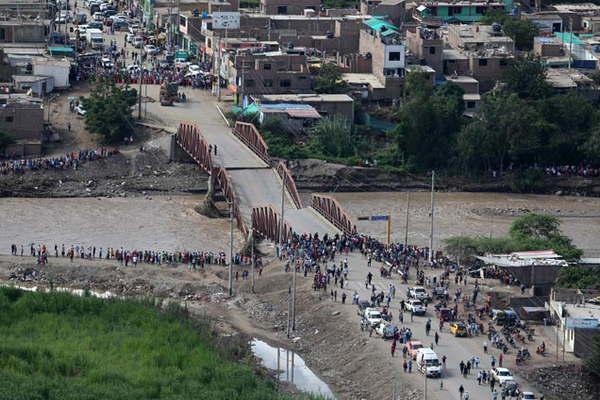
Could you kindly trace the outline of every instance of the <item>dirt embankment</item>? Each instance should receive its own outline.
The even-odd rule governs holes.
[[[170,163],[165,153],[160,148],[142,152],[128,150],[105,159],[83,163],[77,169],[28,171],[24,173],[0,175],[0,197],[113,197],[140,196],[162,194],[174,195],[205,192],[207,188],[207,176],[193,164]]]
[[[376,168],[354,167],[312,159],[292,160],[288,162],[290,170],[294,176],[299,190],[317,192],[337,191],[341,192],[374,191],[429,190],[431,182],[429,177],[396,172],[390,172]],[[545,176],[538,180],[530,187],[522,187],[522,183],[516,181],[515,177],[508,175],[504,178],[500,179],[476,181],[458,177],[447,177],[441,176],[436,179],[436,186],[438,190],[447,191],[486,192],[527,192],[543,194],[600,196],[600,178],[566,177],[557,177]]]

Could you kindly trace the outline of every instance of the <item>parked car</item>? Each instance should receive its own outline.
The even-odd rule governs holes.
[[[365,300],[362,300],[358,302],[357,307],[357,312],[359,316],[363,316],[365,311],[365,309],[373,307],[373,306],[370,302]]]
[[[131,43],[137,48],[142,48],[144,45],[144,39],[140,36],[134,36]]]
[[[442,371],[442,367],[438,357],[436,353],[432,349],[424,347],[417,351],[416,360],[417,366],[419,371],[424,374],[428,377],[441,377]]]
[[[92,21],[87,24],[87,29],[98,29],[102,30],[103,28],[103,24],[100,22],[96,21]]]
[[[406,304],[406,309],[410,312],[411,310],[414,315],[424,315],[426,312],[426,308],[420,300],[413,299],[409,299],[405,304]]]
[[[450,324],[450,333],[456,337],[466,337],[467,335],[467,330],[465,324],[462,322],[454,322]]]
[[[80,104],[75,107],[75,112],[78,114],[76,115],[85,116],[87,112],[82,104]]]
[[[412,340],[405,345],[407,349],[407,351],[410,356],[414,360],[416,360],[416,357],[418,350],[424,347],[422,343],[420,341]]]
[[[408,289],[408,297],[411,298],[420,300],[424,300],[428,298],[429,297],[427,292],[425,288],[417,286],[418,287],[413,287]]]
[[[366,308],[364,314],[364,318],[369,326],[374,327],[376,327],[379,323],[383,321],[383,318],[379,309],[375,308]]]
[[[521,397],[520,395],[520,400],[536,400],[537,398],[533,392],[522,392]]]
[[[445,299],[447,299],[449,294],[447,289],[443,286],[437,286],[432,290],[433,294],[436,298]]]
[[[114,64],[110,57],[106,56],[103,56],[101,60],[101,65],[102,63],[103,68],[110,69],[114,68]]]
[[[500,367],[496,368],[493,368],[491,372],[492,378],[493,379],[494,379],[498,382],[500,386],[504,386],[505,385],[509,382],[513,382],[514,378],[512,374],[509,369]]]
[[[383,321],[377,325],[375,329],[376,333],[382,337],[384,339],[393,339],[398,332],[399,332],[399,328],[395,325],[389,323],[385,321]]]
[[[104,19],[103,13],[98,11],[93,14],[93,20],[97,22],[102,22]]]
[[[439,319],[443,321],[447,322],[452,320],[452,310],[449,308],[439,308],[436,313],[438,318]]]
[[[160,53],[160,49],[154,45],[150,44],[145,46],[144,47],[144,52],[149,55],[156,55]]]

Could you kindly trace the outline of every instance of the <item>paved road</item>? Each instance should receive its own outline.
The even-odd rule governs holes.
[[[472,370],[471,374],[465,379],[460,376],[459,365],[461,360],[466,361],[472,357],[476,356],[480,357],[482,369],[491,370],[490,355],[494,354],[497,360],[500,352],[490,346],[486,335],[469,338],[455,338],[449,332],[447,322],[440,334],[439,345],[433,348],[439,357],[447,355],[447,367],[442,379],[427,379],[428,399],[449,400],[461,400],[459,394],[459,386],[463,385],[471,400],[487,400],[492,398],[489,385],[478,385],[476,379],[477,370]],[[373,274],[373,280],[378,292],[383,289],[386,295],[390,282],[396,286],[396,298],[391,302],[391,307],[395,324],[408,327],[412,330],[414,339],[422,341],[426,346],[434,342],[433,333],[439,326],[439,321],[432,310],[432,306],[428,307],[427,315],[421,317],[415,316],[414,321],[410,323],[410,314],[406,313],[404,317],[404,323],[400,324],[398,319],[400,299],[406,299],[406,291],[409,286],[414,286],[414,282],[409,279],[409,285],[402,285],[396,274],[393,279],[381,278],[379,272],[379,264],[373,261],[373,266],[369,269],[365,258],[359,254],[355,253],[349,255],[349,281],[346,286],[349,299],[356,290],[361,299],[370,299],[371,289],[365,289],[365,282],[366,276],[369,271]],[[423,375],[415,371],[414,365],[412,374],[405,374],[402,370],[402,355],[401,350],[396,360],[400,381],[409,381],[418,387],[423,388],[425,383]],[[374,336],[371,340],[378,341],[383,357],[390,357],[390,350],[391,342],[383,340]],[[515,350],[505,357],[504,366],[509,367],[515,373],[514,362]],[[429,317],[432,321],[432,330],[429,337],[425,335],[425,323]],[[534,358],[527,363],[534,364],[539,356],[535,355],[534,347],[528,346]],[[483,345],[484,341],[488,341],[488,354],[483,354]],[[453,281],[450,286],[451,294],[457,289]],[[516,379],[526,389],[531,389],[522,380]],[[549,347],[549,351],[553,351],[550,341],[545,341]],[[444,388],[440,390],[440,381],[443,381]],[[536,342],[540,343],[542,339],[536,338]],[[433,276],[432,272],[426,271],[427,274]],[[357,325],[360,319],[356,316]],[[411,271],[413,277],[415,271]]]

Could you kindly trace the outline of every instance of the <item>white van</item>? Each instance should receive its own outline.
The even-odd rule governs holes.
[[[442,368],[441,363],[436,353],[432,349],[428,348],[420,348],[417,352],[416,358],[417,366],[420,372],[425,373],[429,377],[441,377],[442,373]]]

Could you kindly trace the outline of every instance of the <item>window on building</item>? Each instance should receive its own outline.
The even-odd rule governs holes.
[[[13,122],[13,118],[14,120],[13,116],[6,116],[5,118],[5,122],[9,123]]]
[[[291,85],[291,81],[288,79],[282,79],[279,84],[280,87],[290,87]]]
[[[254,87],[255,85],[255,81],[251,79],[246,79],[245,82],[245,87]]]
[[[486,12],[487,8],[483,6],[477,6],[476,9],[476,14],[480,15],[484,15]]]
[[[389,61],[400,61],[401,57],[400,52],[390,52],[388,58]]]
[[[263,65],[263,69],[266,70],[271,70],[271,65],[270,63],[266,63],[264,64]]]
[[[6,32],[5,28],[0,28],[0,40],[6,40]]]
[[[187,20],[184,16],[180,16],[180,26],[186,27],[187,21]]]
[[[462,7],[458,6],[452,7],[453,9],[453,14],[456,15],[461,14],[462,12]]]
[[[486,59],[479,59],[478,61],[478,65],[481,66],[487,66],[488,62],[488,60]]]
[[[436,51],[435,47],[430,47],[429,50],[429,54],[433,54],[432,55],[436,53]]]
[[[278,6],[277,9],[277,14],[283,15],[281,14],[287,14],[287,6],[283,5],[284,6]]]
[[[468,101],[466,105],[466,108],[471,109],[475,108],[475,102],[473,101]]]
[[[264,81],[264,85],[265,87],[269,87],[269,88],[273,86],[273,81],[270,79],[265,79]]]

